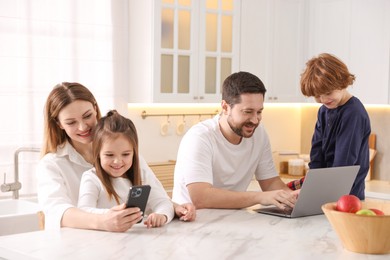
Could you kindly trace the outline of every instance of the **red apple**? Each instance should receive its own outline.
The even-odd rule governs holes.
[[[372,208],[369,209],[374,212],[376,215],[380,216],[381,215],[385,215],[384,212],[378,209]]]
[[[342,195],[337,202],[336,209],[336,210],[344,212],[355,213],[361,209],[363,207],[359,198],[353,195]]]

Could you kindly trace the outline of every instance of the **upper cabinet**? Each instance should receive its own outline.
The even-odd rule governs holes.
[[[351,91],[355,95],[366,104],[390,104],[390,10],[390,1],[386,0],[374,1],[355,0],[350,2],[352,3],[352,16],[350,50],[350,71],[356,75],[356,81]]]
[[[263,82],[268,90],[265,98],[266,102],[303,102],[304,98],[300,91],[299,85],[300,75],[304,66],[305,34],[305,26],[304,22],[305,10],[304,0],[243,0],[241,8],[241,26],[240,63],[240,70],[248,71],[258,76]]]
[[[377,0],[373,1],[359,0],[314,0],[308,2],[309,6],[308,29],[308,48],[307,59],[320,53],[327,52],[334,54],[344,61],[347,65],[351,73],[355,74],[356,78],[354,85],[348,89],[352,94],[356,96],[365,104],[389,104],[389,82],[390,68],[389,64],[390,60],[390,1],[386,0]]]
[[[176,103],[203,102],[208,103],[221,101],[221,86],[224,79],[233,72],[239,70],[239,38],[240,0],[150,0],[148,1],[131,1],[129,5],[129,20],[130,34],[129,39],[130,69],[135,67],[135,71],[130,71],[130,102],[165,102]],[[153,55],[146,54],[145,48]]]
[[[230,74],[237,71],[248,71],[258,76],[264,83],[267,89],[266,102],[310,102],[314,99],[306,99],[300,92],[300,76],[307,60],[323,52],[328,52],[337,56],[345,62],[352,73],[356,75],[356,82],[348,89],[366,104],[389,104],[390,94],[390,1],[385,0],[243,0],[131,0],[129,4],[129,62],[130,102],[220,102],[222,81]]]
[[[337,56],[345,62],[350,70],[356,77],[356,82],[348,89],[365,104],[389,104],[390,42],[390,1],[386,0],[367,1],[363,0],[247,0],[241,2],[241,34],[240,69],[250,71],[260,77],[267,87],[266,102],[292,102],[313,101],[302,96],[299,81],[307,60],[323,52],[328,52]]]

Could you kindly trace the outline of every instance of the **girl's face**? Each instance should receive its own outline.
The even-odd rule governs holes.
[[[60,128],[64,130],[69,137],[73,142],[77,142],[83,144],[88,144],[92,142],[92,131],[93,127],[97,124],[97,113],[95,108],[93,104],[87,101],[81,100],[76,100],[65,107],[59,112],[58,119],[58,123]]]
[[[124,176],[126,172],[130,169],[132,165],[134,152],[133,147],[129,140],[122,135],[117,136],[119,137],[113,138],[107,138],[103,143],[99,154],[101,166],[110,176],[115,177],[120,177]]]
[[[349,97],[348,93],[345,88],[341,90],[333,90],[332,92],[318,96],[314,97],[317,103],[321,103],[326,107],[329,109],[334,109],[340,106],[345,104],[348,101]]]

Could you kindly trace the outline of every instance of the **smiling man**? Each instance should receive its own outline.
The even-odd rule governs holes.
[[[266,90],[261,80],[253,74],[246,72],[239,72],[231,75],[223,82],[221,113],[213,118],[199,123],[191,128],[185,135],[180,144],[174,176],[173,201],[180,203],[193,202],[197,208],[244,208],[258,204],[267,205],[275,205],[280,208],[293,207],[297,196],[297,192],[293,192],[283,183],[275,169],[272,157],[271,147],[267,133],[260,123],[263,110],[264,98]],[[262,191],[246,191],[254,175]]]

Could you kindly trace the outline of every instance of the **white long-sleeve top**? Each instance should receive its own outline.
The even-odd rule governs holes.
[[[37,168],[37,190],[39,203],[45,215],[45,229],[57,229],[61,227],[61,220],[64,213],[68,208],[76,207],[78,198],[80,182],[83,172],[84,172],[93,167],[92,164],[88,163],[74,148],[70,143],[66,142],[63,147],[58,147],[57,152],[55,153],[48,153],[39,161]]]
[[[93,213],[104,213],[117,204],[116,200],[113,197],[109,198],[106,189],[96,174],[96,169],[92,168],[84,173],[81,180],[78,203],[78,207],[86,211]],[[153,213],[164,214],[167,218],[167,224],[174,218],[174,210],[173,205],[162,185],[148,166],[144,160],[140,160],[141,176],[143,186],[147,184],[151,186],[151,189],[145,212],[146,215]],[[120,204],[125,203],[128,197],[129,189],[132,185],[130,179],[118,177],[119,178],[111,178],[113,186],[119,197]]]

